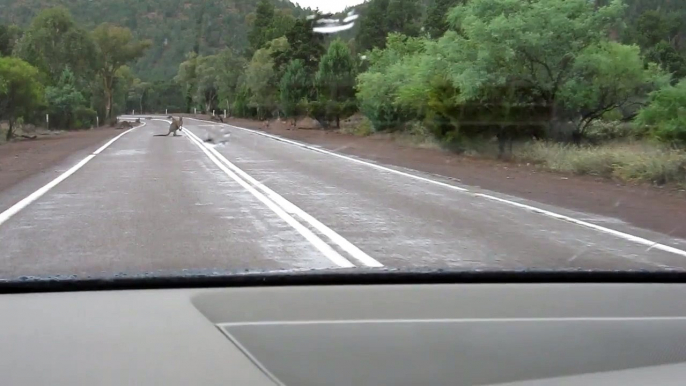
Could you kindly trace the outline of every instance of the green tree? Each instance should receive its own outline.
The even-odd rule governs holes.
[[[218,79],[219,71],[219,57],[211,54],[211,56],[198,57],[196,72],[197,76],[197,99],[203,106],[204,111],[208,113],[217,107],[219,85],[218,87],[219,77]]]
[[[649,92],[669,83],[669,76],[665,76],[655,64],[645,68],[638,46],[630,46],[612,42],[605,42],[589,47],[582,51],[576,59],[572,67],[570,79],[560,89],[560,100],[566,114],[575,125],[575,132],[583,135],[587,127],[595,120],[599,119],[605,114],[616,109],[620,109],[630,104],[635,104],[637,97],[641,98]]]
[[[185,108],[185,99],[181,89],[181,86],[172,80],[166,80],[153,82],[148,92],[147,101],[148,111],[162,113],[166,111],[169,113],[186,111]]]
[[[185,101],[185,112],[190,113],[193,104],[197,95],[197,69],[198,55],[194,52],[189,52],[186,57],[186,61],[182,62],[179,66],[178,72],[174,79],[175,82],[180,85]]]
[[[563,131],[568,136],[579,139],[579,132],[566,126],[569,111],[564,108],[566,101],[560,98],[560,90],[572,79],[575,60],[589,47],[607,40],[608,32],[622,22],[623,3],[614,0],[607,6],[597,8],[585,0],[535,0],[524,2],[508,0],[471,0],[465,5],[458,5],[451,10],[449,20],[454,30],[459,32],[449,31],[425,53],[431,60],[423,64],[424,72],[435,74],[442,71],[455,91],[454,99],[458,104],[474,106],[466,117],[464,109],[454,110],[453,120],[471,120],[491,118],[472,128],[476,134],[494,128],[500,139],[509,138],[529,126],[519,124],[528,115],[532,122],[545,115],[552,117],[550,131]],[[460,131],[466,135],[470,129],[460,124]],[[512,122],[506,125],[494,124],[495,118],[502,122]],[[425,75],[421,74],[411,75],[420,78]]]
[[[43,88],[41,83],[39,70],[19,58],[9,57],[2,57],[0,60],[0,120],[7,120],[9,124],[9,128],[6,134],[6,139],[9,140],[14,136],[14,125],[17,118],[31,115],[35,113],[34,109],[42,103],[43,93]]]
[[[270,40],[272,33],[272,25],[275,15],[274,5],[267,0],[260,0],[255,11],[255,17],[248,35],[248,43],[249,41],[248,54],[250,56]]]
[[[287,117],[293,117],[294,121],[300,113],[300,106],[303,100],[307,97],[310,87],[309,80],[304,63],[301,59],[295,59],[288,64],[279,85],[280,93],[281,109]]]
[[[384,48],[386,36],[389,31],[386,18],[389,8],[389,0],[372,0],[368,3],[368,7],[364,16],[360,21],[360,26],[355,40],[361,52],[375,48],[373,47]]]
[[[408,80],[413,80],[417,77],[432,74],[428,69],[407,67],[406,59],[422,60],[420,54],[424,51],[425,41],[419,38],[409,38],[400,34],[393,33],[388,36],[385,49],[374,48],[368,55],[369,69],[357,77],[357,97],[361,110],[370,120],[376,132],[395,128],[415,117],[412,110],[422,110],[428,96],[430,83],[424,79],[417,80],[417,84],[404,90],[405,95],[401,95],[401,87]],[[401,96],[405,98],[404,103],[399,103]]]
[[[386,23],[387,31],[401,33],[407,36],[417,36],[420,31],[420,18],[422,14],[421,6],[418,0],[390,0],[386,17]]]
[[[316,72],[318,68],[320,58],[325,53],[324,40],[323,34],[313,32],[315,25],[315,18],[301,19],[296,20],[292,27],[285,35],[289,44],[289,50],[276,51],[272,54],[278,78],[282,77],[285,70],[286,66],[290,61],[298,59],[302,61],[308,76],[313,76]]]
[[[15,25],[0,25],[0,56],[8,56],[12,55],[15,46],[17,42],[21,37],[23,33],[19,27]]]
[[[636,121],[638,126],[646,127],[648,133],[661,141],[677,144],[682,146],[686,145],[686,114],[682,111],[686,105],[686,80],[681,80],[677,85],[665,87],[650,94],[649,104],[639,112]]]
[[[663,11],[653,10],[647,10],[640,15],[630,30],[628,41],[634,42],[640,46],[647,60],[658,64],[667,71],[673,74],[675,81],[686,76],[686,54],[680,44],[683,35],[686,31],[686,23],[684,19],[684,12],[667,14]]]
[[[261,119],[271,116],[276,107],[278,79],[276,77],[276,72],[274,67],[273,54],[277,51],[283,51],[288,49],[288,43],[286,37],[282,37],[272,41],[263,48],[256,51],[246,69],[245,76],[245,84],[250,91],[249,106],[256,109],[258,118]]]
[[[425,32],[432,38],[436,39],[442,36],[448,30],[449,26],[447,19],[447,14],[450,8],[458,4],[461,0],[433,0],[427,8],[426,17],[423,24]]]
[[[240,77],[245,69],[246,63],[245,59],[237,54],[233,50],[225,49],[218,54],[217,67],[217,78],[218,96],[220,105],[225,106],[230,116],[232,114],[231,107],[235,100],[237,95]]]
[[[69,68],[65,68],[59,80],[55,86],[48,86],[45,91],[45,98],[51,118],[51,122],[54,127],[62,127],[66,129],[72,129],[74,122],[74,114],[77,109],[85,104],[85,100],[82,94],[78,90],[76,86],[76,80],[73,73]]]
[[[120,27],[109,23],[105,23],[100,25],[93,31],[92,35],[97,48],[97,61],[96,70],[102,82],[105,98],[105,110],[106,118],[109,119],[112,115],[113,93],[115,75],[120,68],[126,64],[141,57],[145,51],[151,44],[150,40],[139,41],[135,41],[131,32],[128,28]]]
[[[66,68],[72,69],[77,78],[77,82],[84,86],[91,75],[94,67],[95,48],[92,39],[86,31],[78,27],[68,10],[62,7],[44,9],[35,17],[21,39],[17,44],[16,51],[18,56],[49,75],[53,84],[57,82]]]
[[[340,39],[336,39],[330,45],[326,53],[321,59],[319,66],[319,70],[316,75],[316,82],[320,101],[327,103],[328,115],[332,115],[335,119],[337,128],[340,127],[340,117],[354,110],[354,91],[356,72],[356,67],[355,62],[346,43]]]
[[[148,107],[147,99],[152,88],[152,83],[142,81],[138,78],[134,78],[128,93],[128,97],[127,110],[134,110],[140,113],[144,113],[146,111],[146,107]]]

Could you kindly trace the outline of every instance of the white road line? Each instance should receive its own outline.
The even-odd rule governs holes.
[[[524,322],[566,322],[571,321],[594,322],[592,321],[605,322],[638,321],[682,321],[686,320],[686,316],[674,316],[640,317],[629,316],[627,317],[543,317],[537,318],[533,317],[523,318],[456,318],[434,319],[370,319],[348,320],[309,320],[295,321],[291,320],[279,321],[235,322],[219,323],[215,326],[222,328],[237,326],[261,326],[284,325],[304,325],[357,324],[375,324],[398,323],[501,323]]]
[[[66,171],[59,176],[31,194],[15,204],[0,214],[0,225],[1,225],[17,213],[42,196],[61,182],[73,174],[118,139],[124,135],[137,128],[145,126],[145,122],[141,125],[130,129],[118,135],[106,143],[94,152]]]
[[[355,265],[342,256],[315,234],[300,223],[283,209],[263,194],[255,189],[228,168],[208,150],[202,141],[193,136],[186,135],[190,141],[199,147],[208,157],[217,166],[226,174],[254,196],[297,231],[326,257],[340,267],[349,268],[355,267]],[[184,132],[189,135],[190,131],[184,126]],[[160,119],[155,119],[168,122]]]
[[[227,159],[213,147],[205,146],[214,156],[220,160],[233,171],[262,191],[273,201],[287,212],[295,215],[299,217],[349,254],[355,259],[366,266],[371,267],[382,267],[383,264],[371,257],[339,234],[300,208],[272,190],[236,166]],[[198,142],[203,143],[196,135],[187,129],[186,133],[194,137]]]
[[[640,237],[608,228],[543,209],[490,195],[481,193],[476,193],[464,188],[423,177],[415,175],[343,155],[326,150],[258,131],[226,124],[227,126],[259,135],[307,149],[336,157],[375,168],[381,170],[411,178],[452,189],[460,192],[474,194],[472,195],[505,204],[510,205],[552,218],[565,221],[601,232],[655,249],[686,257],[686,251]],[[188,118],[203,122],[205,121],[192,118]]]

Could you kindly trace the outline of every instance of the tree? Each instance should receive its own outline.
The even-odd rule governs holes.
[[[309,76],[313,76],[317,70],[320,58],[325,53],[324,40],[323,34],[312,32],[315,26],[316,18],[300,19],[296,20],[292,27],[285,35],[289,44],[289,49],[284,51],[276,51],[272,53],[275,67],[277,72],[277,76],[282,77],[287,64],[291,61],[297,59],[301,60]]]
[[[275,12],[273,4],[267,0],[260,0],[255,11],[255,17],[248,35],[248,40],[249,44],[248,53],[250,56],[270,40],[271,36],[271,32],[270,30],[275,16]]]
[[[384,48],[386,36],[388,32],[388,28],[386,19],[389,7],[389,0],[372,0],[368,3],[368,7],[365,15],[360,21],[360,27],[357,35],[355,39],[361,52],[375,48],[373,47]]]
[[[256,51],[246,69],[245,76],[245,85],[250,91],[250,95],[249,106],[256,109],[258,118],[263,119],[271,115],[275,108],[277,96],[277,82],[273,59],[273,53],[277,51],[284,51],[288,49],[288,43],[285,37],[281,37],[272,41],[263,48]]]
[[[425,65],[425,70],[432,74],[442,70],[456,92],[455,101],[461,104],[480,107],[461,119],[473,120],[477,117],[496,117],[506,125],[494,123],[491,119],[474,128],[475,132],[494,129],[500,139],[509,138],[516,132],[527,133],[529,129],[539,125],[539,117],[549,116],[550,131],[561,130],[571,137],[579,137],[578,126],[566,129],[566,121],[573,118],[566,114],[571,111],[564,109],[565,101],[560,98],[560,91],[573,76],[574,62],[587,48],[608,40],[608,33],[622,20],[623,4],[614,0],[607,6],[596,8],[586,0],[535,0],[523,2],[506,0],[471,0],[452,9],[448,18],[454,31],[449,31],[425,54],[433,60]],[[531,116],[532,125],[521,125],[524,116]],[[455,109],[455,120],[466,111]],[[460,130],[466,134],[469,130],[461,124]]]
[[[63,7],[44,9],[34,19],[17,45],[16,51],[18,56],[49,75],[53,84],[59,80],[64,70],[68,68],[73,71],[80,86],[84,87],[93,70],[95,53],[93,41],[87,32],[77,26],[70,13]]]
[[[356,88],[360,109],[370,120],[375,131],[380,131],[393,129],[415,117],[413,110],[422,110],[430,94],[430,80],[424,78],[433,73],[426,68],[409,67],[408,59],[423,60],[421,56],[427,43],[423,38],[409,38],[401,34],[391,33],[388,37],[385,49],[374,48],[368,55],[369,69],[358,76]],[[415,81],[417,85],[407,86],[401,95],[401,89],[410,80]],[[429,68],[433,69],[436,64],[432,64]]]
[[[686,75],[686,54],[680,44],[686,25],[684,21],[683,13],[675,13],[667,14],[663,11],[653,10],[649,10],[642,13],[636,21],[627,41],[634,42],[640,46],[647,60],[658,64],[673,75],[675,82]]]
[[[418,0],[390,0],[386,17],[386,23],[387,31],[401,33],[407,36],[417,36],[420,31],[420,25],[419,20],[422,14],[422,10]]]
[[[216,107],[218,99],[218,64],[219,58],[213,54],[212,56],[198,57],[196,72],[197,76],[197,100],[203,104],[205,111],[209,113],[211,111]]]
[[[426,17],[423,24],[424,30],[431,38],[436,39],[442,36],[448,30],[449,26],[447,19],[447,14],[450,8],[458,4],[459,0],[433,0],[427,8]]]
[[[566,111],[566,116],[570,117],[575,126],[574,132],[583,135],[586,129],[593,121],[598,119],[608,112],[625,107],[630,104],[639,104],[635,97],[641,97],[651,91],[669,83],[669,75],[665,76],[654,64],[645,69],[639,46],[630,46],[612,42],[604,42],[589,47],[582,51],[573,64],[570,79],[560,88],[560,103]]]
[[[67,129],[71,129],[74,122],[74,114],[77,109],[85,104],[85,100],[82,94],[78,90],[76,86],[76,80],[73,73],[69,68],[65,68],[59,80],[55,86],[48,86],[45,91],[45,97],[50,115],[52,117],[51,122],[57,127],[61,126]]]
[[[138,78],[134,78],[128,93],[128,100],[132,102],[131,110],[135,110],[141,113],[144,113],[146,109],[145,108],[147,104],[146,100],[152,87],[151,83],[142,81]],[[127,104],[127,111],[129,106]]]
[[[650,94],[649,104],[639,112],[636,121],[637,125],[647,127],[647,132],[654,137],[662,141],[677,144],[682,146],[686,145],[686,114],[683,113],[683,109],[686,104],[686,80],[682,80],[674,86],[667,86]]]
[[[231,106],[236,99],[239,83],[239,79],[245,68],[246,64],[245,59],[229,49],[225,49],[218,54],[217,67],[217,80],[218,96],[220,105],[225,105],[229,115],[232,115]]]
[[[182,62],[179,66],[178,72],[174,79],[175,82],[181,86],[185,101],[185,112],[190,114],[190,110],[196,96],[197,86],[197,69],[198,55],[194,52],[189,52],[186,57],[186,61]]]
[[[12,57],[2,57],[0,60],[0,119],[7,119],[9,123],[9,128],[6,134],[6,139],[10,140],[13,136],[14,123],[18,117],[25,116],[35,113],[34,109],[42,103],[43,91],[39,71],[28,63],[18,58]]]
[[[301,59],[295,59],[288,64],[279,85],[280,93],[281,108],[287,117],[294,117],[294,123],[300,112],[298,108],[300,104],[307,96],[310,87],[308,77],[304,63]]]
[[[140,41],[134,41],[131,31],[127,28],[117,26],[107,23],[103,23],[96,28],[92,34],[94,40],[97,48],[97,72],[101,79],[105,96],[105,106],[106,118],[108,119],[112,116],[113,93],[113,84],[116,73],[122,66],[142,56],[146,49],[150,47],[152,43],[148,40]]]
[[[0,56],[8,56],[12,55],[15,46],[17,42],[20,38],[22,34],[21,30],[18,26],[14,25],[0,25]]]
[[[334,117],[336,122],[336,128],[340,127],[340,117],[353,109],[354,103],[354,88],[356,72],[355,61],[351,54],[347,44],[339,38],[331,43],[326,53],[321,59],[318,72],[316,75],[316,82],[320,101],[327,101],[328,109],[328,113]]]

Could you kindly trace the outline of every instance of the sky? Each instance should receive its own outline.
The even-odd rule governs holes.
[[[338,12],[344,10],[348,6],[352,6],[363,3],[365,0],[290,0],[294,3],[298,3],[301,7],[305,8],[309,7],[313,9],[319,8],[323,12]]]

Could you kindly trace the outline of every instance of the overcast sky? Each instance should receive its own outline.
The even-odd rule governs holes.
[[[294,3],[298,3],[301,7],[305,8],[309,7],[313,9],[319,8],[323,12],[336,12],[344,10],[347,6],[351,6],[363,3],[365,0],[290,0]]]

